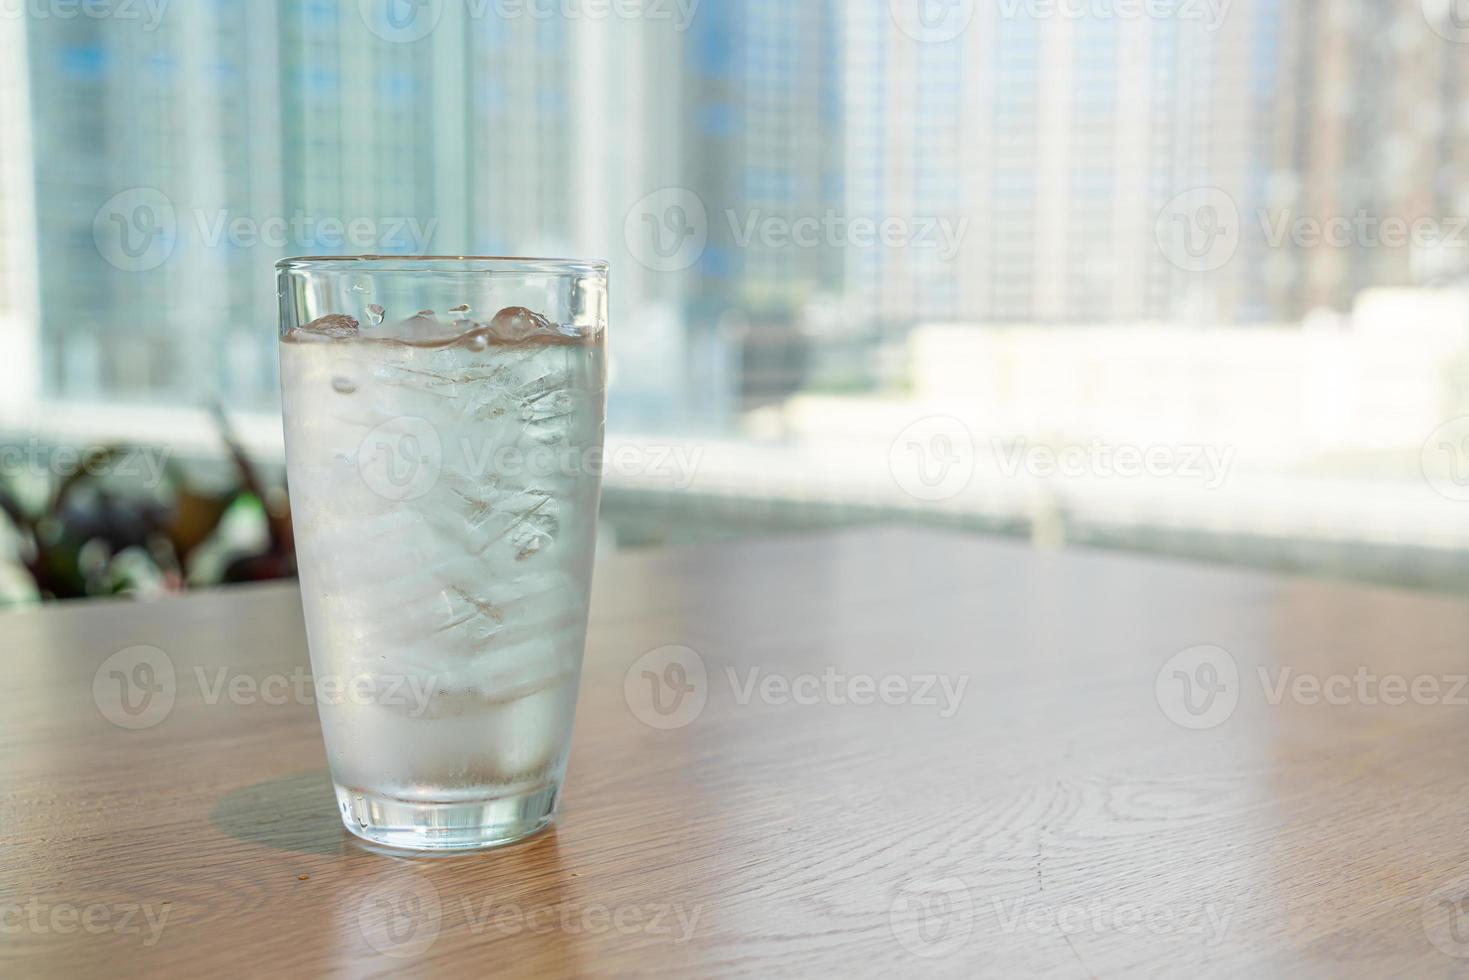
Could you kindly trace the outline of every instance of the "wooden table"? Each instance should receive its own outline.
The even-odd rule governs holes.
[[[1463,975],[1469,957],[1469,604],[1453,599],[1097,553],[1040,553],[1011,543],[912,530],[876,530],[612,557],[601,565],[564,812],[554,830],[515,846],[468,856],[412,859],[371,852],[341,830],[330,792],[314,705],[288,691],[307,662],[297,595],[290,585],[243,588],[154,603],[99,602],[0,616],[8,681],[0,690],[0,975],[53,977],[438,974],[887,975]],[[98,669],[118,651],[140,645],[162,650],[175,671],[175,692],[123,714]]]

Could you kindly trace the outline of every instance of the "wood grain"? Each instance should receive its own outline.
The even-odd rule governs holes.
[[[910,530],[879,530],[620,556],[600,565],[575,743],[562,815],[554,830],[516,846],[465,857],[410,859],[368,851],[339,829],[310,699],[208,698],[197,677],[288,678],[308,664],[294,587],[251,587],[153,603],[84,603],[0,617],[7,683],[0,687],[0,975],[45,977],[290,975],[686,975],[1447,976],[1469,971],[1468,690],[1448,690],[1469,668],[1469,604],[1450,599],[1091,553],[1048,554],[994,541]],[[107,721],[93,695],[94,674],[112,653],[139,644],[164,650],[177,675],[173,707],[154,726],[130,731]],[[1182,728],[1162,707],[1154,686],[1176,653],[1204,644],[1222,648],[1237,668],[1235,709],[1209,728]],[[650,727],[647,704],[624,693],[625,676],[647,651],[671,645],[693,649],[706,670],[703,709],[679,728]],[[1271,691],[1284,675],[1437,678],[1440,694],[1389,704],[1388,688],[1333,704]],[[908,684],[905,703],[850,703],[866,679]]]

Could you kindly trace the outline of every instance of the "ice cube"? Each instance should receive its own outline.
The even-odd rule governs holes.
[[[525,340],[538,335],[548,336],[557,333],[555,325],[542,315],[523,307],[508,307],[499,311],[490,322],[487,330],[494,339],[504,342],[516,342]]]
[[[326,314],[288,332],[289,339],[306,341],[349,338],[357,336],[359,332],[359,323],[355,318],[342,314]]]

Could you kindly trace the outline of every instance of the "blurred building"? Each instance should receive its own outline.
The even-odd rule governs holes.
[[[696,413],[715,419],[737,403],[789,382],[760,374],[770,360],[766,351],[745,350],[747,344],[762,345],[772,337],[767,325],[792,324],[796,310],[815,293],[839,290],[842,276],[840,241],[829,231],[842,208],[841,90],[839,36],[841,7],[832,0],[795,4],[774,0],[705,2],[688,32],[686,60],[686,140],[683,150],[689,189],[704,203],[709,234],[688,299],[691,372],[704,403],[691,406]],[[749,320],[762,326],[751,331],[738,325]]]
[[[24,21],[0,17],[0,133],[5,133],[0,142],[0,336],[6,337],[7,353],[0,361],[0,409],[25,405],[36,395],[38,386],[34,366],[38,360],[38,301],[34,253],[35,225],[31,147],[31,120]]]
[[[1277,225],[1288,227],[1281,219],[1347,219],[1353,223],[1345,246],[1289,239],[1268,258],[1261,282],[1265,304],[1289,317],[1322,305],[1347,310],[1357,289],[1370,284],[1429,284],[1455,279],[1469,270],[1469,179],[1469,116],[1463,108],[1469,93],[1469,58],[1452,22],[1437,23],[1434,17],[1450,18],[1454,4],[1383,4],[1368,0],[1345,0],[1329,4],[1279,4],[1277,26],[1281,90],[1271,96],[1277,121],[1277,172],[1260,199]],[[1423,241],[1396,246],[1384,243],[1382,222],[1396,220],[1410,224],[1425,219],[1430,223]]]
[[[777,401],[811,380],[884,375],[872,367],[916,322],[1009,323],[1125,322],[1294,323],[1321,305],[1344,312],[1362,287],[1443,282],[1464,274],[1469,234],[1452,217],[1469,214],[1469,59],[1426,18],[1424,5],[1233,0],[1212,23],[1213,4],[1180,5],[1190,16],[1071,16],[1048,4],[936,4],[970,17],[951,33],[905,22],[887,1],[703,0],[687,24],[651,16],[538,16],[531,5],[402,4],[418,23],[394,23],[386,5],[339,0],[283,0],[248,4],[168,4],[158,24],[120,18],[5,17],[0,40],[0,106],[7,122],[0,181],[0,282],[37,284],[0,301],[40,308],[40,389],[58,398],[196,405],[216,399],[268,413],[276,397],[272,263],[283,254],[358,252],[606,255],[614,261],[613,424],[724,423],[742,408]],[[702,204],[708,241],[692,268],[661,272],[629,253],[623,224],[644,196],[672,187]],[[1223,193],[1237,244],[1214,268],[1190,270],[1160,247],[1158,227],[1172,201],[1201,187]],[[1457,240],[1441,247],[1311,246],[1288,233],[1292,220],[1356,216],[1433,219]],[[343,242],[342,227],[364,221],[372,241]],[[802,310],[838,310],[815,329]]]
[[[846,36],[847,201],[850,214],[907,221],[918,239],[931,222],[950,220],[957,248],[935,235],[901,246],[848,250],[847,285],[882,319],[910,324],[918,319],[1054,322],[1075,319],[1131,320],[1176,314],[1191,284],[1155,242],[1155,218],[1175,194],[1209,183],[1223,166],[1259,167],[1225,158],[1224,153],[1254,144],[1262,79],[1248,77],[1270,67],[1259,51],[1275,39],[1249,24],[1252,0],[1240,0],[1221,25],[1186,17],[1071,17],[1018,6],[975,4],[970,25],[951,39],[895,30],[886,4],[859,4],[850,11]],[[1246,111],[1219,111],[1217,103],[1241,91]]]

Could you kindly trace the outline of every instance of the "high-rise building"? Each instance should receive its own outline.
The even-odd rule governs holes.
[[[649,267],[629,246],[626,224],[641,219],[640,202],[662,189],[683,187],[688,181],[681,146],[686,25],[670,17],[579,19],[568,24],[572,88],[566,97],[575,121],[565,153],[570,169],[570,186],[549,189],[566,199],[574,241],[568,253],[609,259],[613,267],[609,314],[614,338],[610,350],[609,424],[646,432],[681,416],[690,388],[684,312],[689,276]]]
[[[1207,117],[1210,25],[1198,20],[1146,17],[1063,16],[1060,8],[976,4],[964,29],[934,36],[902,29],[886,3],[864,3],[850,8],[846,33],[846,189],[850,214],[902,222],[919,237],[904,246],[847,250],[847,289],[880,319],[910,324],[915,318],[1052,322],[1080,319],[1133,319],[1167,314],[1174,300],[1173,271],[1154,242],[1154,220],[1168,199],[1207,172]],[[947,221],[950,236],[920,233]]]
[[[26,32],[24,22],[11,18],[0,18],[0,133],[6,134],[0,141],[0,336],[4,336],[8,351],[0,363],[0,413],[10,406],[24,406],[33,399],[37,388],[38,327],[31,145],[31,123],[27,69]]]
[[[201,404],[219,397],[240,408],[269,408],[275,392],[273,263],[283,255],[343,252],[623,256],[623,218],[639,197],[658,187],[688,183],[681,144],[686,36],[677,22],[657,17],[550,17],[488,5],[422,5],[410,11],[423,23],[369,22],[373,7],[348,0],[283,0],[279,3],[173,5],[151,29],[122,19],[8,19],[7,45],[30,41],[33,111],[18,111],[38,124],[36,199],[40,210],[45,388],[58,396]],[[629,404],[668,414],[672,387],[687,376],[682,323],[687,280],[619,260],[611,313],[628,342]],[[343,239],[354,221],[374,236],[370,242]],[[24,141],[6,140],[5,160],[16,159]]]
[[[237,395],[261,405],[272,389],[273,370],[260,337],[275,314],[257,250],[240,250],[226,230],[233,219],[278,212],[277,199],[257,197],[278,171],[273,120],[256,118],[271,108],[257,96],[262,85],[269,91],[275,68],[272,5],[174,5],[155,25],[124,18],[42,18],[28,19],[42,328],[43,389],[69,399],[166,399],[191,405]]]
[[[712,397],[712,403],[694,406],[695,412],[714,413],[725,410],[731,396],[746,403],[786,393],[800,377],[772,376],[764,366],[797,358],[796,311],[814,295],[838,292],[842,276],[840,244],[825,230],[843,206],[839,6],[831,0],[795,4],[774,0],[720,0],[700,5],[687,39],[684,160],[690,188],[701,200],[707,214],[708,240],[690,283],[688,335],[695,389]]]
[[[1289,234],[1272,253],[1261,281],[1269,305],[1299,315],[1318,307],[1349,310],[1354,296],[1364,286],[1426,284],[1455,279],[1469,273],[1469,232],[1458,226],[1469,216],[1469,116],[1463,108],[1469,93],[1469,62],[1461,30],[1453,21],[1435,22],[1436,11],[1448,18],[1454,4],[1382,4],[1366,0],[1343,0],[1330,4],[1280,4],[1280,57],[1290,73],[1288,97],[1279,99],[1280,148],[1274,180],[1266,195],[1269,221],[1287,230],[1305,221],[1306,234]],[[1314,227],[1334,219],[1343,238],[1318,242]],[[1417,242],[1395,242],[1402,226],[1420,225]]]

